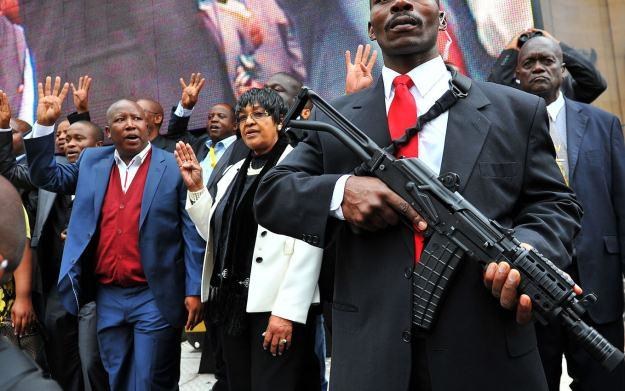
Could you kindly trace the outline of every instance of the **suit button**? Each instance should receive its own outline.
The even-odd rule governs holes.
[[[404,273],[404,277],[407,279],[411,279],[413,274],[413,268],[411,267],[406,267]]]
[[[261,237],[265,237],[267,235],[267,231],[262,231],[261,233]]]
[[[126,208],[125,207],[125,205],[124,204],[120,204],[119,208],[122,209]]]
[[[116,231],[118,235],[121,235],[122,234],[122,230],[121,229],[117,229],[117,231]]]
[[[405,330],[407,331],[402,332],[402,341],[407,342],[405,343],[410,343],[411,341],[411,335],[410,331],[409,331]]]
[[[254,260],[258,263],[260,263],[264,260],[263,259],[262,257],[258,257]]]

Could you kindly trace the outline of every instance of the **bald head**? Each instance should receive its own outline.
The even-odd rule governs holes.
[[[0,198],[2,201],[2,213],[0,213],[0,265],[6,263],[6,267],[0,267],[0,282],[4,275],[10,275],[17,267],[21,260],[24,249],[26,237],[25,218],[21,200],[16,190],[4,177],[0,176]]]
[[[107,117],[108,125],[106,129],[107,134],[113,143],[122,160],[128,164],[130,160],[145,148],[149,142],[148,131],[145,119],[145,111],[135,102],[127,99],[123,99],[112,104],[107,111]]]
[[[151,140],[157,137],[163,122],[164,112],[162,107],[159,102],[152,99],[146,98],[141,99],[137,100],[137,104],[142,107],[145,113],[145,118]]]
[[[106,112],[106,116],[107,122],[109,126],[111,125],[113,116],[121,110],[131,107],[139,111],[143,116],[144,112],[143,109],[135,102],[131,100],[127,99],[122,99],[117,101],[110,105]]]
[[[522,90],[542,97],[546,100],[547,104],[551,104],[558,98],[559,90],[563,80],[564,72],[563,54],[559,44],[549,37],[541,36],[536,36],[527,41],[520,50],[518,60],[516,71],[516,75]]]

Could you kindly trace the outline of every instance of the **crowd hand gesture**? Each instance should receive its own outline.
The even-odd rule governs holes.
[[[8,96],[4,91],[0,90],[0,129],[8,129],[10,126],[11,113]]]
[[[180,78],[180,82],[182,89],[181,101],[183,108],[189,110],[193,108],[197,102],[199,94],[203,87],[205,83],[205,78],[201,78],[201,73],[192,73],[190,79],[189,84],[186,84],[183,78]]]
[[[376,50],[371,51],[371,45],[367,44],[364,48],[364,54],[363,51],[363,45],[358,46],[355,58],[353,64],[351,61],[351,53],[348,49],[345,53],[346,76],[345,89],[346,94],[351,94],[369,87],[373,82],[372,71],[378,55]]]
[[[89,111],[88,106],[89,89],[90,89],[92,78],[86,75],[79,78],[78,87],[77,89],[73,83],[70,83],[73,94],[73,100],[75,108],[78,113],[84,113]]]
[[[187,143],[180,141],[176,145],[174,153],[181,175],[185,184],[189,191],[194,192],[200,191],[204,186],[202,178],[202,169],[191,146]]]
[[[292,339],[293,327],[292,321],[273,315],[271,314],[266,331],[262,334],[263,340],[263,349],[265,350],[269,349],[273,356],[281,355],[290,348]]]
[[[40,81],[38,84],[38,96],[37,117],[37,121],[40,125],[47,126],[53,125],[60,116],[61,112],[62,104],[68,94],[69,88],[69,83],[64,83],[61,89],[61,78],[57,76],[52,87],[52,80],[50,76],[47,76],[45,80],[45,87]]]
[[[34,323],[35,325],[36,318],[31,298],[17,297],[16,298],[11,309],[11,318],[14,331],[16,336],[23,336],[28,333]]]
[[[532,303],[530,297],[525,294],[518,296],[517,289],[521,281],[521,275],[516,269],[512,269],[507,262],[502,262],[498,263],[492,262],[487,267],[484,274],[484,283],[487,289],[491,290],[492,295],[500,301],[500,305],[509,310],[516,310],[516,321],[520,324],[526,324],[530,322],[532,318]],[[582,290],[578,285],[574,285],[574,292],[578,295],[582,294]],[[522,243],[521,247],[531,251],[532,246],[526,243]]]

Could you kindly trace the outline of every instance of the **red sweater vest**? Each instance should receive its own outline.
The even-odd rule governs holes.
[[[96,253],[96,262],[95,273],[100,284],[110,284],[125,287],[142,285],[147,283],[141,262],[141,256],[139,246],[139,224],[142,198],[148,170],[151,159],[151,150],[143,161],[125,194],[122,189],[118,167],[114,164],[110,177],[101,212],[100,233]]]

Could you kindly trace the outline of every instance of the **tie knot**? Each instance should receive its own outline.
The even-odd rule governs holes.
[[[407,87],[405,88],[411,88],[414,84],[412,80],[409,75],[405,74],[404,75],[400,75],[394,78],[393,83],[393,84],[396,89],[399,85],[403,85]]]

